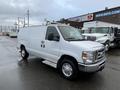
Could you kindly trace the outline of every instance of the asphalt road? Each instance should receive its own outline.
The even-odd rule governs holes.
[[[20,56],[16,48],[16,39],[11,39],[8,37],[4,37],[0,36],[0,90],[119,90],[120,88],[120,49],[116,48],[115,49],[111,49],[106,55],[108,60],[107,61],[105,69],[101,72],[99,72],[94,75],[88,75],[81,73],[76,81],[69,81],[60,77],[56,69],[53,68],[41,63],[40,60],[41,59],[34,58],[30,58],[28,62],[28,63],[23,62],[19,62],[20,58]]]

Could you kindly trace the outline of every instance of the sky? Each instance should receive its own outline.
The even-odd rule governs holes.
[[[62,18],[67,18],[81,15],[98,11],[103,10],[107,7],[109,8],[116,7],[120,6],[120,0],[0,0],[0,25],[14,25],[14,24],[17,20],[18,17],[21,17],[21,21],[23,17],[27,17],[27,11],[29,8],[30,12],[30,23],[33,24],[39,24],[45,20],[46,19],[51,21],[54,20],[60,20]]]

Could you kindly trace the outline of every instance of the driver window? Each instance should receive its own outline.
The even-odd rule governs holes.
[[[59,34],[56,28],[52,26],[49,26],[47,29],[46,38],[44,39],[48,40],[48,36],[51,34],[53,34],[55,36],[59,36]]]

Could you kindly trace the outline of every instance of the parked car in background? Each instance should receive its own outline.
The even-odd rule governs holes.
[[[17,32],[9,32],[8,35],[9,37],[13,38],[17,38]]]
[[[105,55],[105,50],[103,45],[97,42],[90,41],[84,40],[84,39],[79,30],[70,26],[62,24],[47,24],[49,25],[36,26],[21,28],[18,34],[18,47],[20,50],[21,56],[23,59],[27,59],[29,55],[33,55],[37,57],[43,58],[42,61],[44,63],[58,69],[60,73],[64,78],[69,79],[73,79],[77,77],[79,71],[87,72],[92,73],[90,72],[95,72],[103,70],[105,63],[106,58]]]
[[[18,29],[12,29],[8,32],[8,36],[12,38],[17,38],[18,33]]]

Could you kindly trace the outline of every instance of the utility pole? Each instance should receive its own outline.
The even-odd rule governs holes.
[[[17,22],[14,23],[15,27],[15,30],[17,30],[17,24],[18,26]]]
[[[29,15],[29,10],[27,10],[27,14],[28,20],[28,28],[29,26],[29,17],[30,13]]]
[[[19,24],[20,20],[20,17],[18,17],[18,31],[20,27],[19,25],[20,23]]]
[[[25,20],[25,16],[24,19],[24,23],[23,27],[25,27],[26,23]]]
[[[1,33],[2,31],[2,24],[0,30],[1,28]]]

